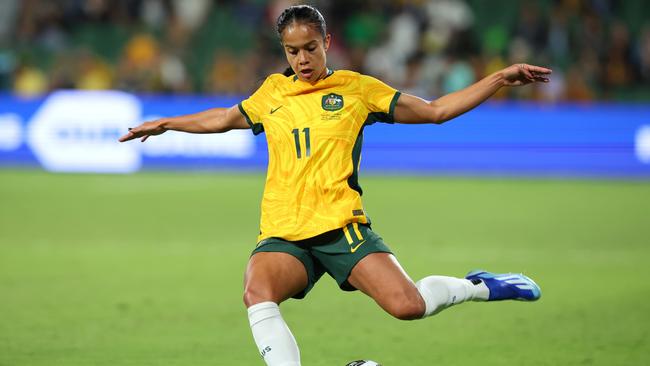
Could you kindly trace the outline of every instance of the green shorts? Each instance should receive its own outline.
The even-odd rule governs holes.
[[[289,241],[279,238],[272,237],[260,241],[254,251],[253,255],[260,252],[284,252],[292,255],[301,261],[306,269],[308,277],[308,286],[303,290],[292,298],[303,299],[325,272],[335,279],[341,289],[347,291],[357,290],[347,280],[354,266],[368,254],[380,252],[387,253],[392,253],[381,237],[372,231],[369,225],[352,223],[341,229],[333,230],[308,239],[296,241]]]

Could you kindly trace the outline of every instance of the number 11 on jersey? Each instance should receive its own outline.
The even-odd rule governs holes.
[[[296,144],[297,159],[301,159],[302,155],[301,151],[300,136],[300,130],[298,129],[293,129],[292,132],[294,136],[295,146]],[[311,155],[310,146],[310,130],[309,128],[305,128],[301,131],[304,133],[305,137],[305,151],[306,149],[305,157],[309,157]]]

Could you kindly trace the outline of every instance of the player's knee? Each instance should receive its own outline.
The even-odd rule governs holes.
[[[270,288],[263,286],[248,284],[244,288],[243,301],[247,308],[256,304],[263,302],[270,301],[277,302]]]
[[[401,320],[413,320],[422,318],[422,317],[426,310],[424,302],[421,297],[415,296],[403,296],[399,297],[395,297],[394,300],[385,306],[385,310],[394,317]]]
[[[400,320],[413,320],[422,318],[425,309],[417,304],[407,303],[409,304],[403,304],[390,310],[389,313],[396,318]]]

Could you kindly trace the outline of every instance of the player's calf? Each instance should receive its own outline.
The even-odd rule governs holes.
[[[422,318],[433,315],[449,307],[469,300],[484,301],[488,299],[489,291],[485,284],[481,282],[476,284],[469,280],[443,276],[429,276],[417,282],[416,286],[424,301],[426,309]]]

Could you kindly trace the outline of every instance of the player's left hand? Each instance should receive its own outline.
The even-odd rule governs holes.
[[[549,76],[552,72],[552,70],[547,68],[526,64],[515,64],[501,71],[504,78],[504,86],[519,86],[529,84],[535,82],[549,82]]]
[[[119,142],[125,142],[137,138],[141,138],[141,142],[145,141],[151,136],[159,135],[165,132],[167,130],[162,126],[163,118],[155,121],[146,122],[138,126],[133,128],[129,128],[128,133],[119,138]]]

